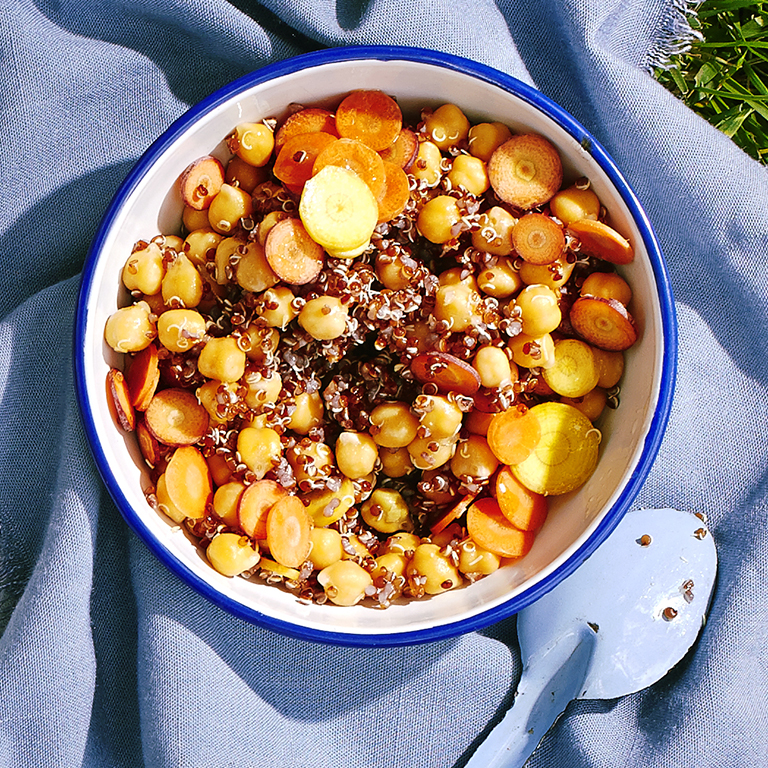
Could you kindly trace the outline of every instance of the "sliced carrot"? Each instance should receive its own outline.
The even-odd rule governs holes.
[[[493,189],[502,200],[518,208],[528,210],[544,203],[551,199],[560,188],[562,181],[562,163],[557,149],[545,138],[536,134],[521,134],[512,137],[496,149],[491,156],[487,168],[490,182]]]
[[[416,357],[411,361],[411,370],[415,378],[423,384],[432,383],[442,392],[455,392],[469,396],[475,395],[480,388],[481,384],[479,374],[470,364],[448,353],[438,352],[427,352]]]
[[[143,457],[147,463],[152,468],[156,468],[161,464],[164,454],[164,452],[160,444],[147,428],[143,419],[137,420],[136,431],[137,441]]]
[[[542,526],[546,518],[548,509],[547,498],[528,489],[520,483],[508,467],[503,467],[497,474],[494,487],[497,503],[503,515],[515,526],[523,530],[537,530]]]
[[[206,462],[200,451],[194,446],[183,446],[176,449],[170,459],[164,475],[167,494],[173,505],[187,518],[198,519],[204,516],[212,496],[212,485],[210,473]]]
[[[300,110],[290,115],[277,130],[275,134],[275,153],[279,153],[285,143],[291,138],[296,135],[320,132],[329,134],[338,138],[334,114],[327,109],[312,107]]]
[[[561,227],[551,218],[543,214],[534,212],[521,217],[512,229],[512,243],[515,250],[523,260],[531,264],[539,265],[550,264],[562,256],[565,249],[565,236]]]
[[[139,411],[145,411],[155,393],[160,377],[158,352],[155,344],[150,342],[150,345],[133,356],[125,374],[125,378],[134,408]]]
[[[275,224],[270,230],[265,241],[264,252],[269,266],[280,279],[291,285],[303,285],[315,279],[322,269],[325,259],[324,249],[309,234],[299,218],[287,218]]]
[[[353,92],[344,98],[336,110],[336,126],[340,136],[360,141],[375,150],[382,150],[393,144],[402,127],[402,113],[396,101],[380,90],[359,90]]]
[[[330,143],[318,154],[314,163],[313,176],[328,165],[343,167],[354,172],[363,180],[370,189],[375,199],[379,200],[385,192],[385,172],[384,163],[379,154],[360,141],[349,138],[341,138]]]
[[[434,535],[442,532],[452,523],[460,518],[467,510],[476,498],[477,494],[469,494],[463,497],[435,522],[430,528],[430,532]]]
[[[407,128],[402,128],[392,145],[379,151],[380,156],[386,161],[391,162],[407,171],[416,158],[418,151],[418,139],[414,131]]]
[[[266,523],[266,537],[267,545],[272,556],[281,565],[297,569],[308,558],[311,548],[311,538],[312,522],[302,501],[294,495],[288,495],[275,503],[268,512]]]
[[[332,134],[321,132],[301,134],[293,136],[287,140],[278,154],[274,164],[273,171],[274,175],[287,186],[300,190],[304,183],[312,176],[315,160],[325,147],[337,140]]]
[[[514,405],[510,408],[493,416],[488,428],[487,439],[489,447],[499,461],[503,464],[516,464],[526,459],[535,450],[541,435],[540,425],[534,414],[522,407]]]
[[[208,155],[194,160],[181,174],[179,181],[181,196],[184,203],[195,210],[207,209],[220,190],[225,180],[225,171],[222,163],[215,157]]]
[[[579,240],[581,252],[615,264],[630,264],[634,258],[634,250],[628,240],[611,227],[602,222],[590,219],[581,219],[570,224],[566,231]]]
[[[614,299],[604,299],[596,297],[586,296],[576,300],[570,310],[569,319],[573,328],[581,337],[594,346],[604,350],[622,351],[632,346],[638,338],[637,332],[633,318],[622,304]]]
[[[383,223],[391,220],[403,212],[410,198],[410,191],[409,182],[406,172],[399,166],[384,160],[384,190],[381,198],[377,200],[378,206],[378,222]]]
[[[145,423],[152,435],[163,444],[177,446],[195,444],[208,430],[209,418],[207,411],[198,401],[194,393],[183,388],[169,388],[154,395],[145,413]]]
[[[249,537],[260,540],[267,538],[267,516],[269,511],[279,500],[288,495],[288,491],[276,482],[268,479],[262,479],[248,486],[240,498],[237,515],[240,527]]]
[[[136,418],[134,406],[132,404],[129,389],[122,371],[112,367],[108,372],[106,380],[109,397],[109,402],[113,408],[113,414],[122,428],[127,431],[134,431],[136,424]]]
[[[492,498],[487,497],[472,503],[467,512],[467,527],[470,538],[480,547],[502,557],[517,558],[521,557],[529,551],[533,543],[535,536],[534,532],[523,530],[513,525],[503,514],[496,500]]]
[[[549,368],[543,370],[542,377],[552,390],[561,396],[573,398],[584,396],[597,385],[599,378],[599,371],[591,345],[583,341],[571,338],[564,338],[555,341],[555,363]]]

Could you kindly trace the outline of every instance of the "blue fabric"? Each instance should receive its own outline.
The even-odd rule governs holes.
[[[708,623],[695,650],[662,681],[646,691],[614,701],[573,703],[528,763],[532,766],[682,768],[768,766],[767,574],[768,354],[768,172],[662,89],[648,71],[686,41],[686,8],[673,0],[429,0],[352,2],[321,0],[8,0],[0,17],[0,319],[0,767],[338,767],[435,768],[461,765],[475,742],[509,705],[520,670],[513,619],[476,634],[422,646],[387,650],[354,650],[294,641],[247,624],[217,610],[174,578],[128,530],[104,489],[89,455],[75,402],[71,364],[71,338],[79,275],[87,247],[114,191],[140,154],[187,107],[242,74],[297,53],[325,46],[388,43],[433,47],[496,67],[540,88],[584,123],[613,155],[648,211],[667,257],[680,323],[679,379],[668,433],[638,503],[704,512],[720,547],[720,578]]]

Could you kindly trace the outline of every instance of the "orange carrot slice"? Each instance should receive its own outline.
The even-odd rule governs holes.
[[[153,342],[150,345],[136,354],[131,360],[126,372],[125,377],[133,407],[139,411],[145,411],[156,391],[160,376],[159,371],[159,361],[157,348]]]
[[[313,240],[305,228],[301,220],[297,218],[287,218],[275,224],[269,232],[265,242],[264,251],[268,264],[277,276],[286,283],[294,285],[302,285],[312,281],[318,276],[324,264],[325,256],[323,247]]]
[[[579,240],[581,252],[615,264],[630,264],[634,258],[634,250],[628,240],[611,227],[602,222],[590,219],[581,219],[570,224],[566,231]]]
[[[576,300],[572,306],[569,316],[570,323],[576,332],[589,343],[598,348],[611,351],[622,351],[632,346],[638,338],[637,332],[633,318],[622,304],[614,299],[605,299],[597,297],[585,296]]]
[[[476,498],[477,494],[468,494],[462,498],[459,502],[454,505],[444,514],[429,528],[432,535],[436,535],[444,531],[452,523],[460,518],[467,510]]]
[[[134,431],[136,424],[136,417],[134,407],[132,404],[129,389],[121,370],[113,368],[108,371],[106,382],[109,395],[109,401],[113,407],[114,415],[122,428],[126,431]]]
[[[523,530],[537,530],[542,526],[546,518],[548,509],[547,498],[528,489],[520,483],[508,467],[503,467],[497,474],[494,488],[497,502],[502,513],[514,526]]]
[[[149,466],[154,468],[159,466],[163,458],[163,451],[160,444],[149,431],[142,418],[136,425],[136,433],[137,441],[143,457]]]
[[[193,392],[180,388],[170,388],[159,392],[153,397],[145,413],[146,425],[153,436],[163,444],[178,446],[195,444],[208,430],[209,418],[207,411],[198,401]]]
[[[537,446],[541,433],[539,423],[534,414],[518,405],[494,415],[488,427],[487,440],[489,446],[496,457],[502,464],[517,464],[529,457]]]
[[[326,109],[321,108],[309,107],[300,110],[290,115],[277,130],[275,134],[275,153],[278,154],[288,139],[296,135],[321,132],[329,134],[334,137],[338,137],[333,113]]]
[[[240,498],[238,509],[238,519],[241,529],[250,537],[258,540],[267,539],[267,516],[271,508],[281,499],[288,495],[288,491],[276,482],[268,479],[262,479],[247,487]]]
[[[407,171],[417,156],[418,150],[418,139],[414,131],[407,128],[402,128],[392,145],[378,152],[383,160],[394,163]]]
[[[560,188],[562,181],[562,163],[557,149],[545,138],[536,134],[520,134],[513,137],[505,142],[494,151],[488,163],[488,174],[492,188],[502,200],[514,206],[525,210],[533,208],[550,200]]]
[[[340,138],[327,145],[316,158],[313,169],[313,176],[326,166],[330,165],[342,167],[354,172],[366,183],[377,200],[383,195],[385,187],[385,170],[383,161],[379,154],[363,143],[357,140],[349,138]]]
[[[268,512],[266,523],[266,537],[267,545],[273,558],[281,565],[297,569],[308,558],[311,548],[311,538],[312,522],[301,500],[295,496],[288,495],[275,503]]]
[[[304,183],[312,176],[315,160],[325,147],[337,140],[332,134],[321,132],[305,134],[298,134],[289,138],[282,147],[275,161],[273,171],[274,175],[288,187],[300,191]]]
[[[432,383],[436,385],[440,391],[445,392],[453,391],[463,395],[472,396],[480,389],[481,383],[479,375],[475,369],[468,363],[448,353],[438,352],[427,352],[415,357],[411,363],[411,370],[415,378],[423,384]]]
[[[535,535],[532,531],[523,530],[513,525],[503,514],[496,500],[492,498],[483,498],[470,506],[467,512],[467,527],[470,538],[479,546],[502,557],[517,558],[521,557],[529,551],[533,543]]]
[[[384,191],[378,202],[378,222],[381,223],[389,221],[402,213],[410,198],[409,180],[405,171],[399,166],[388,161],[384,161]]]
[[[204,516],[212,496],[212,485],[210,473],[206,462],[200,451],[195,446],[183,446],[176,449],[170,459],[164,475],[166,491],[173,505],[187,518],[198,519]]]
[[[360,141],[375,150],[382,150],[393,144],[402,127],[402,113],[398,104],[393,98],[378,90],[359,90],[353,92],[344,98],[336,110],[336,126],[340,136]]]
[[[195,210],[207,209],[215,196],[217,195],[225,181],[225,171],[222,163],[215,157],[208,155],[194,160],[182,173],[179,180],[181,196],[184,203]]]
[[[531,264],[539,265],[550,264],[562,256],[565,249],[565,236],[561,227],[550,217],[540,213],[529,213],[519,219],[512,229],[512,243],[515,250],[523,260]]]

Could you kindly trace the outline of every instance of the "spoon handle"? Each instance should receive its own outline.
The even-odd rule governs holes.
[[[562,713],[570,701],[579,695],[587,674],[595,640],[594,633],[585,627],[580,631],[570,632],[557,638],[540,652],[529,659],[522,674],[513,705],[499,724],[495,727],[466,764],[465,768],[521,768],[533,752],[541,739]]]

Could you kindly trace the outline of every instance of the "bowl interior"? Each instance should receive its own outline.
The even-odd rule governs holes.
[[[660,391],[669,389],[669,308],[658,286],[666,281],[653,237],[630,192],[614,185],[615,173],[573,127],[563,124],[546,100],[507,77],[503,87],[451,62],[397,57],[383,60],[372,57],[336,60],[330,57],[279,71],[265,79],[263,71],[212,97],[179,121],[149,150],[119,193],[94,244],[84,273],[76,351],[81,404],[99,469],[125,518],[157,555],[179,575],[216,602],[239,615],[303,637],[357,644],[414,642],[454,634],[490,623],[525,606],[566,575],[610,532],[638,489],[638,473],[645,474],[663,426],[659,419]],[[627,353],[620,408],[606,411],[600,424],[603,435],[599,465],[593,477],[578,491],[551,500],[549,517],[528,556],[475,584],[428,599],[390,607],[384,611],[359,606],[348,608],[302,604],[293,595],[254,581],[222,577],[210,567],[182,531],[148,506],[142,490],[150,483],[134,440],[116,428],[106,398],[105,379],[108,369],[121,361],[102,339],[105,321],[118,305],[121,269],[135,241],[177,231],[182,205],[174,182],[191,160],[208,153],[228,157],[222,138],[239,122],[284,117],[289,103],[335,105],[343,94],[357,88],[378,88],[396,97],[407,115],[417,116],[420,109],[455,101],[473,122],[499,120],[516,132],[540,132],[561,150],[567,179],[587,176],[610,215],[611,224],[631,240],[637,254],[634,262],[621,270],[634,290],[630,310],[642,331],[639,341]]]

